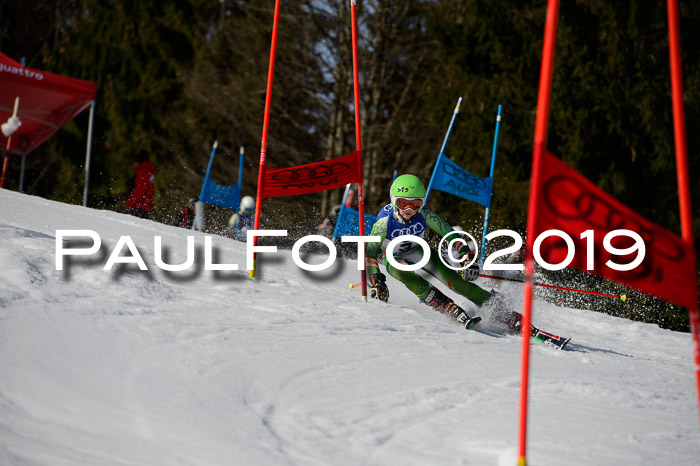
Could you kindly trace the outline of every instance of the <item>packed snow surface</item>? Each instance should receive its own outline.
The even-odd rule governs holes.
[[[305,272],[294,264],[290,250],[259,254],[258,279],[248,278],[245,244],[212,235],[214,263],[238,264],[240,271],[205,271],[205,235],[111,212],[71,206],[0,189],[0,465],[515,465],[517,461],[521,338],[504,335],[483,310],[477,310],[465,300],[457,301],[473,312],[484,312],[481,329],[467,332],[422,304],[402,284],[390,278],[390,304],[361,301],[359,290],[347,286],[360,280],[356,262],[338,259],[329,271]],[[531,345],[528,465],[700,465],[700,430],[691,336],[595,312],[558,307],[536,300],[533,323],[554,333],[573,337],[567,351],[559,351],[535,341]],[[94,230],[102,241],[96,255],[66,257],[63,271],[56,270],[56,230]],[[130,236],[149,270],[118,263],[110,272],[102,269],[122,236]],[[196,264],[184,272],[165,272],[156,266],[154,237],[162,237],[163,261],[175,265],[187,259],[187,235],[194,235]],[[522,301],[520,284],[504,284],[500,290],[519,306]],[[71,248],[88,247],[92,239],[64,243]],[[305,258],[318,264],[326,258],[320,255]],[[495,284],[482,279],[478,283],[489,288]]]

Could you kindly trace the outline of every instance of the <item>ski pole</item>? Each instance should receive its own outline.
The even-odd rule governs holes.
[[[362,283],[360,282],[361,283],[352,284],[352,282],[349,286],[350,289],[353,289],[359,286],[361,286]]]
[[[615,298],[618,298],[623,301],[626,301],[627,299],[626,295],[616,295],[597,292],[577,289],[573,288],[563,287],[552,285],[538,283],[534,283],[535,286],[545,287],[550,288],[583,293],[596,295]],[[525,281],[516,279],[495,276],[483,274],[479,274],[480,277],[500,280],[516,282],[521,283]]]

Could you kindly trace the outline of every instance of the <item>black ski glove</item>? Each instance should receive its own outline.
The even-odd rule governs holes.
[[[386,276],[382,273],[378,273],[374,274],[370,274],[368,277],[368,284],[370,288],[370,297],[374,299],[378,299],[384,302],[387,302],[389,298],[389,292],[388,288],[386,284]]]
[[[476,261],[465,269],[457,271],[464,281],[471,282],[475,281],[478,278],[481,271],[480,267]],[[470,251],[465,254],[463,263],[467,263],[471,261],[475,258],[475,253]]]

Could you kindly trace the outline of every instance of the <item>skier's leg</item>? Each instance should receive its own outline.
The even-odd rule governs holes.
[[[430,248],[431,253],[429,262],[422,269],[456,292],[473,302],[480,307],[490,300],[491,300],[493,295],[479,286],[471,282],[464,281],[460,275],[456,271],[449,268],[440,260],[440,256],[437,250]]]
[[[406,271],[400,270],[394,267],[385,259],[384,263],[387,271],[390,275],[401,282],[422,301],[427,297],[432,287],[429,282],[412,271]]]
[[[478,306],[488,309],[493,319],[501,323],[511,331],[516,332],[520,332],[521,315],[511,309],[512,306],[508,305],[502,295],[492,291],[487,291],[475,284],[471,282],[464,281],[460,275],[454,270],[446,266],[440,259],[439,252],[432,248],[429,262],[421,269],[438,280],[450,288],[473,302]],[[423,257],[418,255],[423,252],[414,253],[406,258],[410,262],[417,262]]]
[[[434,287],[426,280],[415,272],[400,270],[392,266],[389,262],[385,260],[386,269],[389,274],[400,281],[423,302],[441,314],[447,315],[457,322],[463,325],[468,329],[472,327],[481,320],[481,317],[469,317],[468,314],[451,299],[445,295],[438,289]]]

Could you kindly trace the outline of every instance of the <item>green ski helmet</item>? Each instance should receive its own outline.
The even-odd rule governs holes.
[[[391,205],[395,212],[397,212],[396,199],[400,198],[413,199],[420,199],[422,202],[418,212],[422,211],[422,208],[425,200],[426,190],[424,185],[420,179],[414,175],[405,174],[396,178],[392,184],[390,192],[391,194]]]

